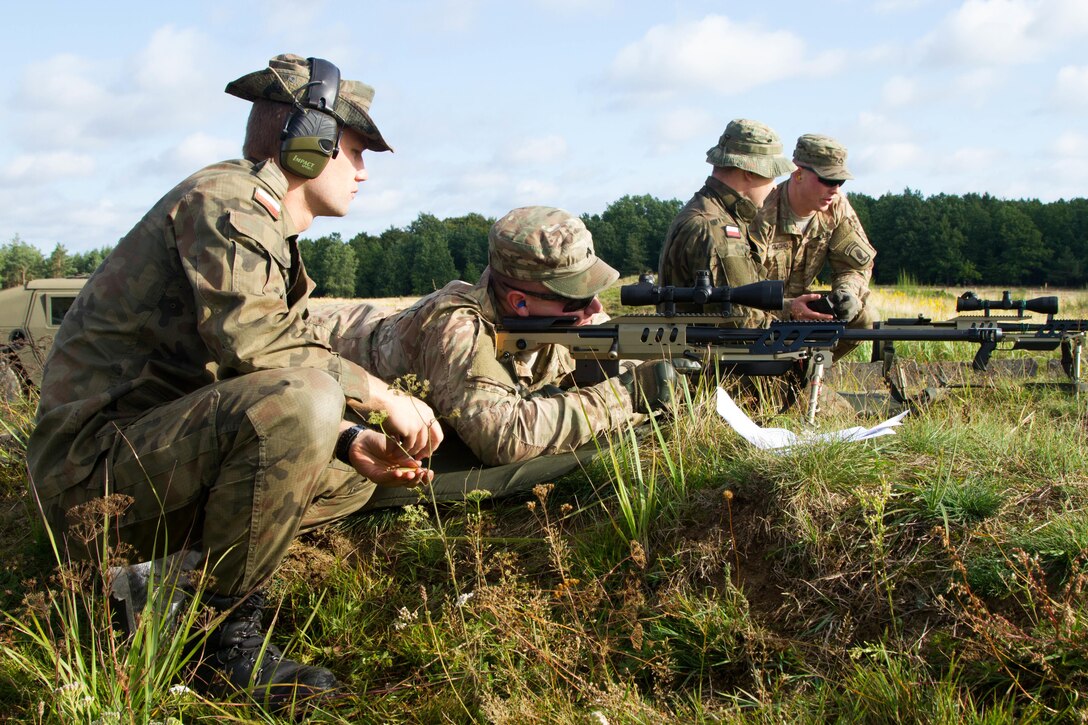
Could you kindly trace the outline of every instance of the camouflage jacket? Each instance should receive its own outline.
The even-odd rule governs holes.
[[[346,357],[359,362],[388,383],[411,376],[429,386],[425,400],[448,423],[479,459],[490,466],[516,462],[547,454],[565,452],[591,440],[597,434],[622,427],[629,420],[638,424],[644,417],[634,413],[629,393],[613,380],[553,395],[545,388],[566,384],[574,366],[567,349],[549,344],[531,353],[519,353],[509,362],[500,361],[496,353],[496,325],[502,319],[488,288],[489,271],[474,285],[455,280],[400,312],[381,311],[363,304],[325,313],[323,321],[331,345]]]
[[[28,463],[35,486],[44,499],[81,482],[116,438],[117,427],[164,403],[171,402],[214,382],[260,370],[299,367],[321,368],[339,381],[350,404],[357,406],[369,396],[367,372],[337,355],[314,335],[307,321],[307,304],[314,284],[305,273],[289,216],[282,204],[288,181],[275,164],[232,160],[207,167],[182,182],[160,200],[122,240],[89,280],[62,323],[44,370],[36,427],[28,443]]]
[[[713,286],[738,286],[766,279],[763,268],[755,261],[749,242],[749,224],[755,217],[755,205],[711,175],[705,184],[675,217],[666,235],[659,262],[659,285],[690,286],[694,284],[696,271],[709,269]],[[737,323],[746,327],[760,326],[768,316],[765,312],[749,308],[736,308],[744,314],[737,316]],[[700,309],[678,303],[677,310],[682,313]]]
[[[793,224],[785,200],[789,183],[788,179],[770,192],[751,227],[752,243],[769,279],[784,280],[786,297],[792,298],[810,290],[826,263],[831,267],[831,288],[848,290],[864,301],[867,296],[876,251],[870,244],[858,218],[844,194],[838,194],[828,209],[815,214],[803,231]]]

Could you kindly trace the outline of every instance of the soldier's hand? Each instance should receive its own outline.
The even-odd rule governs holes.
[[[851,292],[843,289],[838,289],[831,292],[828,299],[832,306],[836,319],[846,322],[851,322],[859,315],[862,309],[862,304],[859,298]]]
[[[816,301],[821,300],[822,296],[818,293],[806,293],[798,296],[789,301],[790,318],[794,320],[803,321],[830,321],[834,319],[833,315],[820,312],[811,308],[810,305]]]
[[[365,430],[355,437],[348,451],[348,460],[357,472],[379,485],[412,487],[433,479],[433,471],[423,467],[421,462],[404,453],[401,444],[388,435],[372,430]]]
[[[385,409],[388,415],[382,425],[384,431],[401,445],[405,454],[416,459],[428,457],[437,449],[443,438],[443,432],[434,412],[427,404],[417,398],[404,394],[393,394],[387,402]]]
[[[678,393],[679,388],[686,385],[686,380],[677,374],[676,368],[668,361],[660,360],[643,362],[632,370],[625,372],[618,377],[619,382],[627,389],[631,396],[635,412],[644,414],[669,407]]]

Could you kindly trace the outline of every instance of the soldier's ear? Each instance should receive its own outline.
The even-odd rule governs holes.
[[[526,296],[522,292],[514,290],[508,290],[505,296],[505,300],[510,308],[514,311],[516,315],[524,317],[528,315]]]

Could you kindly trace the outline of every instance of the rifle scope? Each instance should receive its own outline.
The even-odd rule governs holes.
[[[1058,313],[1058,297],[1054,296],[1037,297],[1029,300],[1023,299],[1013,300],[1009,291],[1005,290],[1000,300],[985,300],[980,298],[971,291],[964,292],[957,300],[956,307],[957,312],[969,312],[982,310],[987,316],[991,310],[1015,310],[1021,316],[1027,311],[1051,315]]]
[[[652,305],[662,305],[664,314],[674,314],[676,302],[700,305],[715,303],[721,304],[724,314],[729,315],[732,303],[769,311],[776,311],[782,309],[784,293],[784,283],[779,280],[758,282],[736,287],[721,286],[717,287],[711,286],[709,271],[699,271],[696,275],[696,285],[691,287],[657,286],[653,274],[641,275],[638,283],[622,286],[620,296],[621,304],[629,306]]]

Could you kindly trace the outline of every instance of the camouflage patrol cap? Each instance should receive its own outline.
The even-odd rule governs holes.
[[[756,121],[745,119],[736,119],[729,122],[717,145],[707,151],[707,162],[715,166],[739,168],[767,178],[773,178],[794,171],[794,165],[782,155],[783,147],[778,136],[769,126]]]
[[[574,299],[596,295],[618,279],[619,273],[595,255],[591,234],[579,218],[561,209],[542,206],[516,208],[493,224],[489,233],[489,262],[493,271],[512,280],[538,282],[553,292]]]
[[[310,80],[310,65],[308,59],[292,54],[283,54],[272,57],[267,68],[247,74],[228,84],[225,92],[248,101],[267,100],[283,103],[293,103],[302,98],[306,85]],[[363,82],[341,79],[336,104],[332,110],[343,121],[345,126],[356,131],[366,139],[368,149],[376,151],[392,151],[391,147],[386,142],[369,114],[369,110],[375,90]]]
[[[815,134],[805,134],[798,138],[796,147],[794,151],[794,161],[797,165],[811,170],[821,177],[832,180],[848,180],[854,178],[845,165],[847,154],[846,148],[836,140],[828,136]]]

